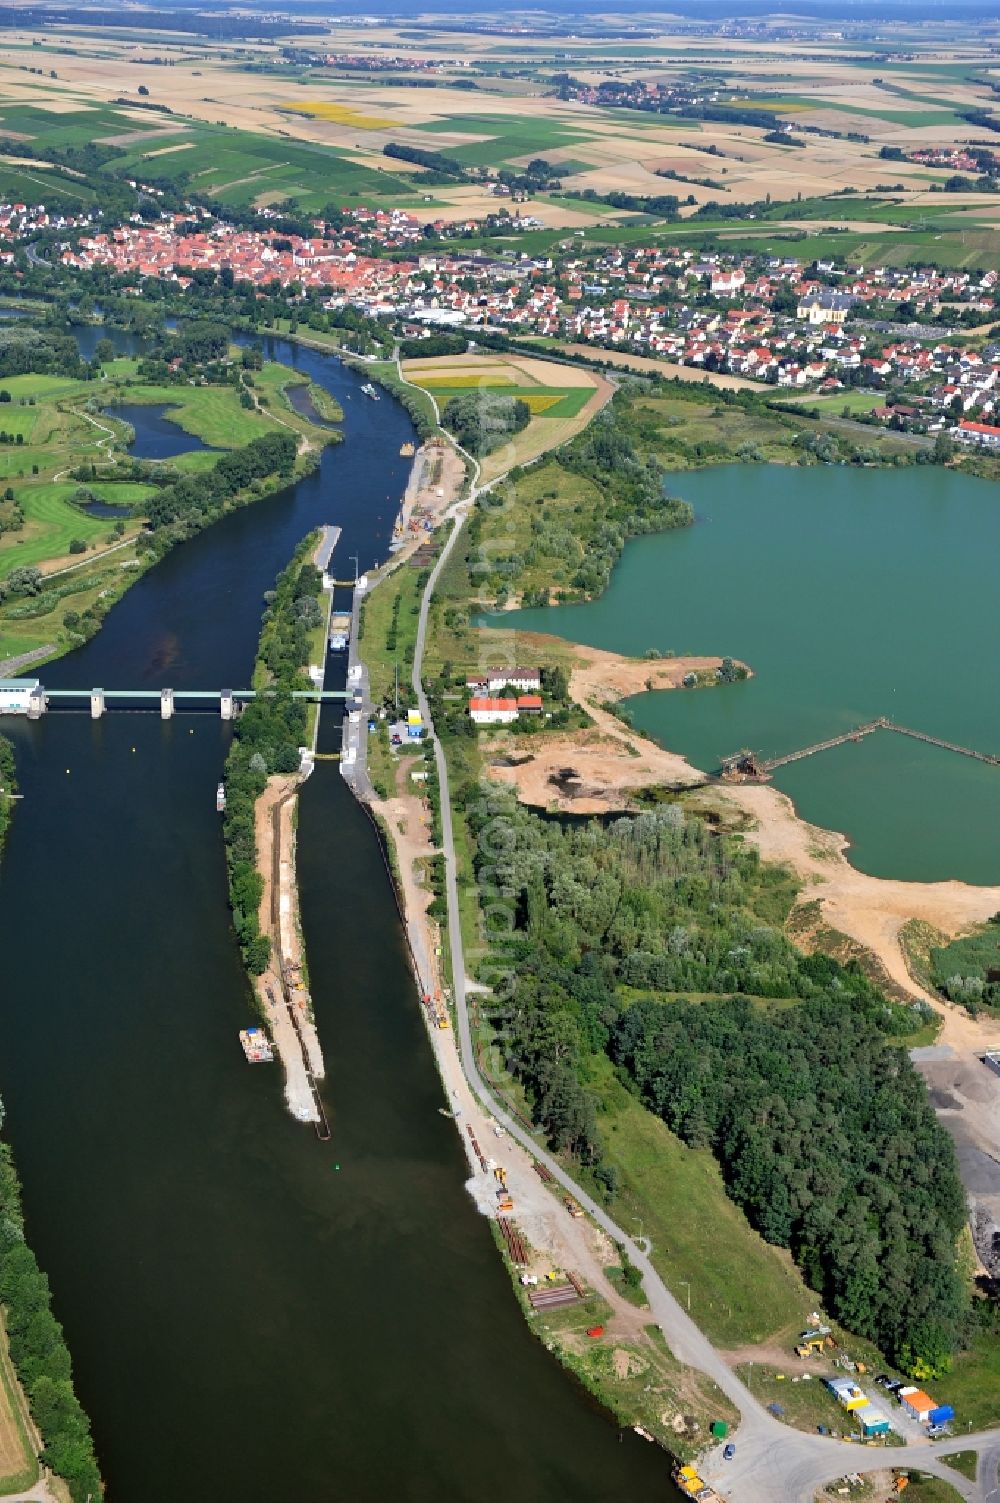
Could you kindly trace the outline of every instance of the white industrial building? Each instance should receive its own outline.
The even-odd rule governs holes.
[[[26,715],[29,710],[31,693],[40,687],[40,679],[12,678],[10,679],[0,679],[0,714],[17,714]]]

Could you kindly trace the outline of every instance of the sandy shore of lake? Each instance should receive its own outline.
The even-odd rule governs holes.
[[[650,689],[677,689],[686,673],[719,666],[719,658],[634,659],[574,643],[569,694],[591,719],[593,727],[560,735],[497,738],[489,776],[517,789],[519,798],[534,806],[589,815],[636,809],[636,792],[657,785],[675,788],[710,786],[712,800],[747,821],[746,836],[765,860],[789,866],[802,885],[796,906],[818,903],[822,921],[873,955],[891,982],[913,999],[928,1002],[943,1019],[938,1041],[964,1051],[996,1046],[1000,1031],[995,1021],[977,1020],[928,991],[910,974],[901,940],[901,929],[911,920],[921,920],[950,939],[1000,911],[1000,885],[976,886],[954,880],[926,883],[874,877],[850,865],[848,837],[810,824],[797,813],[791,799],[771,784],[724,784],[709,778],[680,755],[631,730],[602,705]],[[546,635],[525,633],[526,656],[544,661]],[[508,761],[531,758],[511,767]]]

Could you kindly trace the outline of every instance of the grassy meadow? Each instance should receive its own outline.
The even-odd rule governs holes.
[[[241,447],[280,424],[296,433],[304,444],[317,448],[332,439],[331,429],[319,429],[293,411],[284,388],[302,378],[272,361],[251,375],[259,407],[243,408],[236,386],[155,385],[139,381],[137,361],[115,358],[98,383],[46,375],[26,375],[0,380],[0,393],[9,393],[10,401],[0,400],[0,431],[22,435],[22,443],[0,443],[0,486],[13,490],[13,499],[0,502],[0,517],[7,529],[0,533],[0,583],[18,568],[34,567],[53,580],[39,596],[11,596],[0,605],[0,661],[30,653],[53,653],[66,640],[66,614],[80,614],[102,595],[120,590],[124,570],[138,567],[133,541],[143,529],[143,505],[154,486],[120,474],[128,433],[113,414],[118,403],[167,404],[171,421],[210,448],[185,452],[167,462],[172,472],[193,473],[212,467],[220,451]],[[82,483],[101,502],[121,509],[120,518],[92,516],[72,500]],[[69,472],[90,464],[95,473],[81,483]],[[23,514],[23,526],[15,526],[14,507]]]

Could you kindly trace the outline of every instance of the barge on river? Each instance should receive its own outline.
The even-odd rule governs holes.
[[[698,1503],[725,1503],[724,1498],[711,1487],[705,1483],[693,1466],[677,1464],[672,1471],[672,1478],[676,1486],[683,1496],[694,1500]]]
[[[266,1062],[272,1062],[274,1058],[274,1052],[272,1044],[263,1029],[255,1027],[240,1031],[239,1037],[245,1056],[250,1063]]]

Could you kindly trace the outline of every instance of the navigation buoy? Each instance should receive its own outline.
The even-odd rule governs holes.
[[[136,747],[133,745],[131,749],[132,753],[136,753]]]
[[[70,769],[68,768],[65,770],[67,775],[70,775]]]

